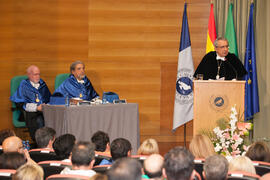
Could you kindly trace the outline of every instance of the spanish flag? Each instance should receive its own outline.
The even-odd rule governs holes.
[[[211,6],[209,20],[208,25],[207,38],[206,49],[206,53],[210,52],[211,51],[215,51],[214,46],[214,41],[215,41],[217,36],[216,35],[216,29],[214,16],[213,7],[213,3],[211,3]]]

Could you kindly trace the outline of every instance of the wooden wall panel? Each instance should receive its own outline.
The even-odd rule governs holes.
[[[170,147],[183,144],[183,126],[175,132],[171,133],[175,82],[183,8],[184,1],[172,0],[51,0],[37,1],[33,0],[23,1],[14,1],[2,0],[0,4],[0,42],[0,56],[1,66],[0,79],[2,83],[0,90],[0,99],[2,103],[0,111],[3,116],[0,117],[0,129],[12,127],[9,97],[9,84],[11,77],[25,73],[25,69],[31,64],[35,64],[40,67],[43,78],[53,93],[54,78],[57,74],[69,72],[69,64],[77,59],[85,62],[87,75],[100,95],[105,91],[114,91],[129,102],[135,102],[139,104],[141,136],[141,141],[150,137],[156,138],[162,146],[162,151],[166,152]],[[190,0],[187,11],[190,31],[194,63],[196,68],[205,51],[206,35],[210,4],[208,0]],[[187,126],[188,142],[192,136],[192,121]]]

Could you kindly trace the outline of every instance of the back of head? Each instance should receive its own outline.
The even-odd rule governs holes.
[[[91,139],[92,143],[94,143],[96,146],[96,151],[104,152],[106,149],[107,144],[111,142],[110,141],[108,134],[102,131],[96,131],[98,132],[94,133]]]
[[[8,153],[4,153],[0,155],[0,169],[16,169],[20,167],[21,166],[26,163],[26,159],[23,154],[16,152],[6,152]]]
[[[56,138],[53,144],[53,148],[56,154],[60,161],[61,160],[69,158],[71,152],[75,143],[76,139],[74,135],[70,134],[65,134]]]
[[[33,164],[27,163],[19,168],[13,176],[12,180],[43,180],[44,173],[42,168],[40,166]]]
[[[73,148],[72,153],[71,159],[73,167],[74,166],[89,166],[92,160],[94,160],[95,156],[95,151],[94,153],[95,147],[95,145],[93,143],[80,141],[76,144],[75,144]]]
[[[15,136],[15,132],[13,130],[9,129],[4,129],[0,131],[0,144],[1,146],[3,142],[7,137],[14,136]]]
[[[259,161],[270,162],[270,151],[269,147],[266,143],[262,141],[258,141],[258,142],[253,143],[249,148],[246,154],[246,156],[250,158],[251,160],[255,161]]]
[[[108,177],[109,180],[141,180],[141,174],[142,176],[141,168],[142,168],[140,163],[135,159],[127,158],[120,158],[114,162],[112,166],[107,173]]]
[[[229,163],[229,171],[242,171],[254,174],[256,174],[255,168],[252,162],[248,157],[244,156],[240,156],[233,158]]]
[[[147,139],[144,141],[143,142],[139,148],[137,152],[137,154],[142,155],[158,154],[159,153],[159,149],[157,141],[154,139],[148,138],[150,139]]]
[[[145,159],[143,164],[144,172],[149,178],[161,178],[162,176],[162,171],[164,163],[164,159],[161,155],[157,154],[151,154],[146,160]]]
[[[56,133],[54,129],[47,127],[41,127],[43,128],[39,128],[35,133],[35,139],[37,144],[39,148],[46,148],[48,145],[50,140],[53,141],[55,137],[55,136]]]
[[[194,156],[184,147],[176,147],[172,149],[165,155],[165,161],[164,165],[166,174],[168,180],[189,180],[192,174],[192,172],[194,168]]]
[[[210,139],[205,135],[200,134],[195,136],[194,136],[191,141],[189,147],[189,149],[196,159],[197,158],[207,158],[208,156],[215,155],[214,147]]]
[[[23,148],[22,141],[19,137],[15,136],[11,136],[7,138],[3,141],[3,142],[2,146],[3,150],[4,153],[9,152],[18,152],[23,153]]]
[[[228,171],[228,162],[226,158],[224,156],[220,155],[214,155],[206,158],[203,168],[204,169],[205,179],[208,180],[226,180]]]
[[[122,138],[118,138],[114,140],[111,144],[111,155],[113,160],[115,160],[119,158],[126,157],[128,156],[128,152],[132,150],[130,142],[126,139]]]
[[[106,174],[104,174],[97,173],[93,176],[89,178],[91,179],[88,180],[108,180],[108,178]]]

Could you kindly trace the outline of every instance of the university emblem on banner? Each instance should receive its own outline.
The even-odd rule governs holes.
[[[193,101],[193,84],[192,80],[193,78],[193,74],[190,69],[180,69],[178,72],[177,76],[176,89],[176,97],[175,95],[176,102],[178,102],[180,104],[185,104],[189,103]]]

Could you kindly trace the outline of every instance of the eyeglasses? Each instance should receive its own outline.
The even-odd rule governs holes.
[[[224,45],[226,46],[217,46],[217,48],[224,49],[225,48],[229,48],[229,45]]]

